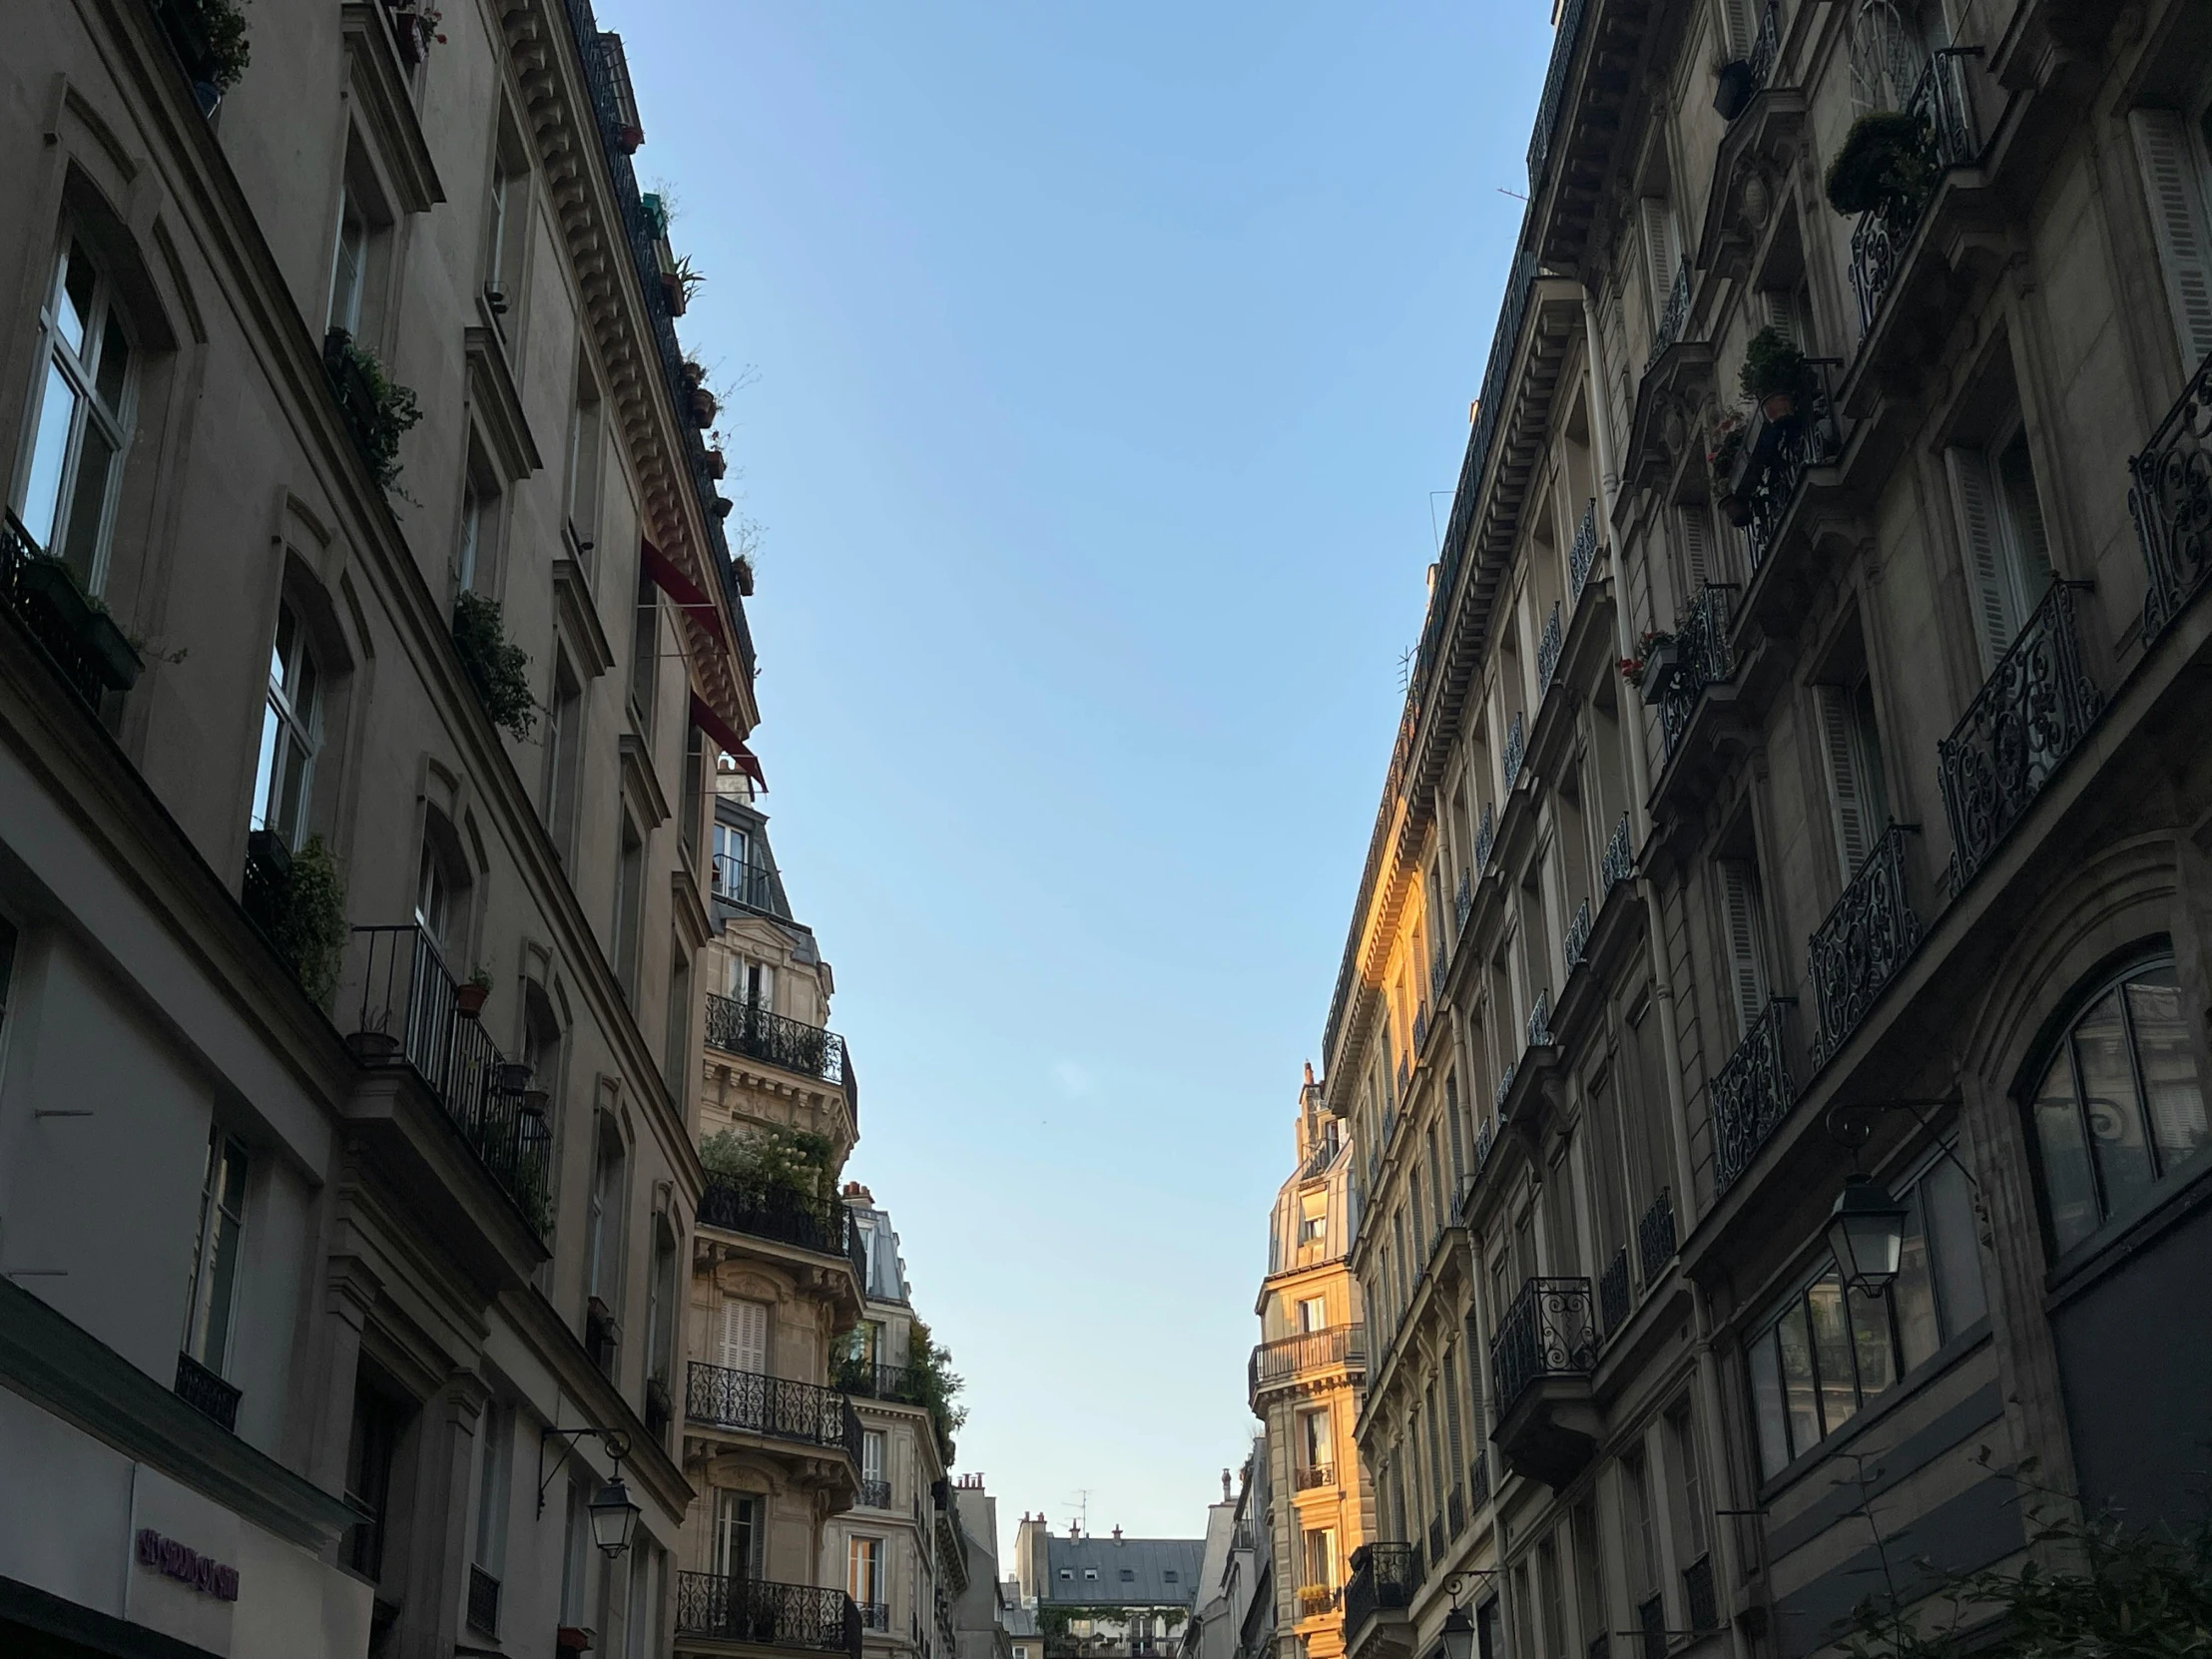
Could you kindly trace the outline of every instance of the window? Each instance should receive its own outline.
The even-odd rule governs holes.
[[[883,1430],[865,1429],[862,1434],[861,1474],[863,1482],[881,1485],[886,1481],[885,1469],[886,1465],[887,1436]]]
[[[1889,1289],[1876,1299],[1846,1291],[1833,1260],[1824,1260],[1809,1281],[1786,1298],[1748,1345],[1751,1386],[1764,1472],[1770,1479],[1847,1423],[1858,1411],[1982,1319],[1987,1312],[1964,1177],[1948,1157],[1938,1156],[1910,1180],[1892,1187],[1908,1206],[1900,1273]]]
[[[1300,1300],[1297,1306],[1299,1331],[1302,1335],[1320,1332],[1329,1328],[1328,1310],[1326,1297],[1313,1297]]]
[[[620,1130],[612,1118],[600,1113],[587,1221],[585,1280],[587,1296],[612,1312],[618,1306],[625,1187],[624,1178],[625,1157]]]
[[[329,297],[326,312],[326,326],[354,335],[360,331],[366,282],[370,229],[359,195],[351,186],[341,187]]]
[[[687,871],[696,872],[709,759],[704,735],[697,728],[689,728],[686,735],[686,748],[683,762],[679,831],[683,862]]]
[[[1862,676],[1850,687],[1827,685],[1814,687],[1821,726],[1821,745],[1843,877],[1847,882],[1858,872],[1887,824],[1888,815],[1871,680]]]
[[[489,465],[472,445],[463,481],[452,574],[456,593],[490,594],[494,587],[498,543],[500,495]]]
[[[1539,1542],[1537,1552],[1537,1581],[1542,1603],[1542,1651],[1546,1659],[1567,1659],[1565,1601],[1555,1536],[1547,1536]]]
[[[566,517],[570,538],[580,557],[588,557],[595,548],[602,460],[602,404],[598,385],[582,356],[584,348],[580,341],[578,374],[569,425],[566,462]]]
[[[2156,1200],[2168,1179],[2191,1160],[2207,1138],[2206,1107],[2172,957],[2162,956],[2139,963],[2097,988],[2057,1043],[2030,1100],[2044,1206],[2054,1257],[2064,1259],[2113,1221],[2127,1218]]]
[[[766,1375],[768,1371],[769,1305],[742,1299],[730,1299],[723,1304],[720,1340],[720,1364],[728,1369],[754,1375]]]
[[[1304,1535],[1304,1585],[1334,1589],[1337,1583],[1336,1533],[1333,1528],[1309,1530]]]
[[[182,1350],[194,1361],[221,1376],[224,1372],[235,1305],[249,1157],[243,1144],[217,1127],[211,1135],[204,1172],[203,1195],[189,1283],[188,1318]]]
[[[426,834],[419,861],[414,919],[443,956],[449,943],[448,930],[451,919],[450,887],[443,864]]]
[[[1705,1500],[1693,1421],[1686,1405],[1670,1414],[1666,1420],[1669,1448],[1679,1499],[1678,1539],[1681,1562],[1693,1562],[1707,1553]]]
[[[625,1637],[626,1659],[650,1659],[656,1648],[663,1560],[662,1552],[650,1542],[639,1538],[632,1545],[628,1594],[625,1609]]]
[[[1718,864],[1723,909],[1722,922],[1729,977],[1729,997],[1736,1013],[1738,1036],[1748,1036],[1764,1008],[1768,989],[1759,919],[1760,890],[1756,867],[1749,859],[1723,859]]]
[[[2134,110],[2129,120],[2184,369],[2193,370],[2212,350],[2212,236],[2207,233],[2205,140],[2200,121],[2193,123],[2171,110]]]
[[[2026,433],[2015,419],[1988,447],[1952,446],[1946,452],[1984,674],[1992,671],[2050,585],[2053,574]]]
[[[26,421],[29,443],[17,508],[23,531],[46,555],[62,559],[86,591],[97,594],[104,582],[107,543],[120,476],[119,461],[130,439],[134,351],[106,273],[73,236],[53,271],[40,318],[42,373],[35,382],[34,405]]]
[[[1331,1469],[1334,1460],[1331,1411],[1326,1407],[1300,1412],[1298,1420],[1298,1442],[1305,1469],[1324,1473]]]
[[[529,154],[510,124],[502,118],[496,139],[487,201],[484,301],[504,333],[512,329],[512,304],[520,296],[530,208]]]
[[[474,1554],[474,1564],[495,1579],[501,1575],[512,1477],[511,1466],[514,1409],[495,1400],[484,1409],[480,1430],[479,1496]]]
[[[1118,1581],[1124,1583],[1135,1583],[1135,1574],[1133,1569],[1125,1567],[1118,1570]]]
[[[1084,1578],[1087,1580],[1096,1580],[1099,1576],[1097,1568],[1084,1568]]]
[[[715,1493],[712,1551],[715,1574],[726,1579],[757,1578],[761,1572],[766,1500],[759,1494],[720,1488]]]
[[[8,1027],[7,1018],[18,935],[15,927],[4,918],[0,918],[0,1063],[5,1061],[5,1039]]]
[[[691,965],[690,956],[680,936],[673,940],[666,1014],[667,1018],[664,1078],[671,1098],[680,1104],[688,1098],[690,1062],[690,1036],[692,1005],[690,986]]]
[[[377,1388],[365,1374],[356,1377],[344,1496],[360,1517],[351,1529],[345,1548],[345,1561],[353,1570],[374,1583],[380,1580],[387,1538],[392,1467],[406,1412],[397,1400]]]
[[[658,591],[647,576],[640,575],[633,625],[630,698],[634,717],[643,732],[650,736],[656,711],[658,670],[660,604]]]
[[[856,1536],[848,1539],[847,1552],[847,1593],[855,1603],[865,1606],[874,1606],[883,1603],[882,1563],[883,1557],[881,1538]]]
[[[739,955],[732,955],[730,997],[748,1006],[770,1013],[776,1012],[776,971],[774,965]]]
[[[654,1237],[652,1272],[650,1276],[645,1365],[649,1379],[657,1379],[666,1386],[669,1378],[678,1304],[676,1286],[678,1245],[674,1230],[665,1216],[655,1216],[653,1229]]]
[[[318,671],[296,608],[287,602],[280,605],[271,663],[250,828],[275,833],[287,848],[297,849],[306,826],[313,762],[319,740]]]
[[[641,992],[638,980],[645,854],[643,840],[627,811],[621,815],[613,935],[616,974],[626,997],[635,1005]]]
[[[543,728],[545,753],[544,820],[557,854],[565,860],[571,852],[583,732],[583,693],[565,651],[556,650],[552,681],[552,697]]]
[[[1680,266],[1678,234],[1671,208],[1663,197],[1642,197],[1639,203],[1655,339],[1663,332],[1665,315]]]

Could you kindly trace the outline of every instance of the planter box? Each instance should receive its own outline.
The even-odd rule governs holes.
[[[1741,116],[1754,94],[1752,67],[1748,60],[1734,60],[1725,65],[1719,72],[1713,107],[1725,121],[1733,122]]]
[[[25,561],[19,579],[20,588],[36,603],[42,605],[85,654],[90,667],[102,684],[120,691],[129,691],[138,681],[144,666],[136,650],[106,611],[95,609],[78,588],[71,572],[57,559],[35,558]]]
[[[1643,677],[1639,689],[1643,703],[1650,707],[1662,701],[1680,669],[1681,649],[1679,641],[1655,642],[1646,654]]]

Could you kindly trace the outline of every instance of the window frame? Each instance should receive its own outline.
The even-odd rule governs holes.
[[[276,632],[271,643],[271,672],[265,686],[263,735],[249,817],[250,830],[272,831],[289,850],[297,851],[309,831],[316,761],[322,746],[322,708],[326,676],[309,626],[299,607],[287,596],[280,599]],[[302,756],[291,827],[271,821],[278,793],[281,766],[294,752]],[[287,665],[282,654],[288,625],[294,659]]]
[[[7,506],[25,535],[45,556],[67,564],[86,432],[96,417],[111,453],[98,507],[99,519],[79,579],[88,594],[99,595],[105,588],[123,476],[137,413],[137,393],[143,359],[142,343],[118,295],[110,262],[101,257],[73,221],[63,221],[38,314],[38,348]],[[52,513],[43,539],[34,534],[26,518],[52,378],[58,372],[73,398],[54,484]],[[82,341],[72,345],[61,320],[72,255],[81,251],[93,276]],[[111,327],[120,332],[126,355],[124,374],[112,404],[98,390]]]
[[[243,1259],[242,1247],[253,1171],[253,1157],[245,1142],[219,1124],[212,1125],[188,1286],[188,1300],[181,1352],[217,1376],[227,1378],[232,1336],[236,1328]],[[203,1318],[204,1274],[209,1271],[211,1250],[215,1253],[216,1284],[212,1295],[220,1300],[221,1316]],[[236,1172],[236,1204],[227,1202],[233,1168]]]

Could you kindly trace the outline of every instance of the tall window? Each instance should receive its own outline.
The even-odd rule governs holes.
[[[644,842],[627,811],[621,815],[614,922],[615,969],[624,993],[635,1004],[640,993],[638,980],[644,877]]]
[[[1821,726],[1822,759],[1828,784],[1843,879],[1850,880],[1864,862],[1887,824],[1888,814],[1871,679],[1862,673],[1850,686],[1824,685],[1814,688]]]
[[[759,1577],[762,1567],[765,1498],[757,1494],[724,1488],[715,1491],[712,1549],[713,1571],[722,1578],[747,1579]]]
[[[665,1386],[669,1376],[678,1305],[676,1287],[677,1238],[665,1215],[655,1218],[652,1268],[650,1273],[645,1366],[649,1379],[658,1379]]]
[[[212,1132],[206,1159],[199,1225],[192,1258],[187,1321],[182,1351],[194,1361],[221,1376],[225,1368],[236,1300],[249,1161],[245,1146],[218,1127]]]
[[[769,1365],[769,1304],[733,1297],[723,1304],[720,1338],[720,1364],[727,1369],[758,1376],[767,1374]]]
[[[519,136],[503,118],[495,140],[493,166],[487,202],[484,295],[486,305],[505,332],[513,329],[513,305],[520,296],[530,206],[529,155]]]
[[[861,1477],[866,1498],[880,1507],[887,1506],[889,1500],[886,1469],[887,1435],[880,1429],[864,1429],[862,1436]]]
[[[651,734],[656,711],[660,640],[660,612],[659,593],[649,577],[640,574],[633,624],[630,698],[634,717],[647,735]]]
[[[16,512],[25,533],[45,554],[62,559],[88,592],[98,592],[104,581],[107,544],[120,477],[119,460],[130,437],[134,351],[108,276],[80,241],[70,238],[51,276],[40,319],[42,372],[34,383],[34,404],[26,424],[31,437]]]
[[[1312,1587],[1334,1589],[1337,1584],[1336,1532],[1330,1528],[1307,1530],[1304,1535],[1304,1585]]]
[[[621,1267],[621,1244],[625,1190],[624,1177],[625,1159],[620,1130],[612,1119],[601,1113],[598,1119],[598,1133],[587,1221],[586,1254],[586,1295],[611,1310],[617,1307]]]
[[[625,1612],[626,1659],[650,1659],[655,1650],[659,1626],[663,1553],[651,1542],[640,1539],[633,1546],[629,1586]]]
[[[868,1608],[883,1603],[882,1565],[883,1561],[882,1542],[881,1538],[856,1536],[848,1539],[848,1556],[847,1593],[855,1603]]]
[[[584,1627],[596,1622],[590,1610],[589,1569],[592,1541],[588,1504],[590,1494],[573,1480],[568,1487],[562,1557],[561,1624]]]
[[[1760,889],[1756,865],[1746,857],[1720,860],[1718,868],[1721,889],[1723,938],[1728,967],[1728,989],[1740,1036],[1748,1035],[1764,1008],[1769,990],[1759,915]]]
[[[498,541],[500,495],[491,469],[472,444],[463,480],[459,521],[456,534],[453,576],[456,593],[488,594],[493,589]]]
[[[370,227],[357,192],[349,186],[341,188],[326,325],[353,335],[360,331],[367,275],[367,261]]]
[[[1334,1458],[1331,1412],[1326,1406],[1300,1413],[1298,1423],[1300,1448],[1305,1469],[1323,1473],[1332,1469]]]
[[[580,340],[575,399],[571,409],[566,460],[566,517],[570,538],[580,556],[589,556],[596,545],[601,464],[602,403],[598,385],[583,357],[585,347]]]
[[[556,651],[552,682],[552,696],[542,730],[545,750],[544,821],[557,852],[566,859],[572,846],[576,797],[583,737],[583,693],[565,651]]]
[[[515,1417],[513,1407],[495,1400],[486,1406],[480,1426],[479,1495],[473,1563],[496,1581],[502,1574],[512,1479],[512,1446]]]
[[[672,1098],[680,1104],[688,1098],[691,1016],[692,1012],[690,955],[679,935],[672,945],[666,1016],[665,1082]]]
[[[1974,620],[1984,673],[1992,671],[2051,583],[2052,572],[2043,517],[2025,431],[2015,416],[1986,447],[1954,446],[1945,451],[1973,603]]]
[[[1693,1562],[1707,1554],[1705,1496],[1693,1421],[1687,1405],[1671,1413],[1666,1420],[1670,1459],[1673,1463],[1680,1510],[1677,1527],[1681,1561]]]
[[[2206,139],[2202,129],[2202,111],[2193,122],[2177,110],[2132,110],[2129,119],[2184,369],[2192,370],[2212,352],[2212,228],[2208,228],[2205,185],[2208,177]]]
[[[1752,1392],[1764,1471],[1770,1478],[1846,1424],[1857,1412],[1984,1317],[1986,1306],[1965,1183],[1957,1167],[1938,1157],[1912,1179],[1893,1188],[1909,1205],[1900,1274],[1884,1293],[1871,1298],[1844,1286],[1833,1260],[1827,1260],[1771,1313],[1748,1346]]]
[[[2161,1196],[2169,1179],[2191,1161],[2208,1138],[2206,1106],[2173,959],[2163,955],[2138,963],[2096,988],[2056,1045],[2031,1099],[2044,1206],[2054,1257],[2063,1258],[2090,1241],[2110,1223],[2131,1217]]]
[[[355,1571],[372,1582],[379,1582],[388,1540],[393,1462],[407,1414],[404,1405],[372,1383],[365,1374],[356,1377],[344,1496],[359,1516],[345,1544],[345,1561]]]
[[[319,676],[305,630],[293,605],[281,604],[272,654],[251,822],[253,830],[273,831],[286,846],[296,849],[304,833],[310,792],[312,767],[319,740]]]

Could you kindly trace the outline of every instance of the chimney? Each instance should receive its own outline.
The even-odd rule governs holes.
[[[1232,1500],[1231,1484],[1232,1480],[1232,1474],[1230,1468],[1224,1467],[1221,1471],[1221,1477],[1223,1496],[1223,1501],[1228,1502]]]
[[[1119,1545],[1122,1541],[1122,1530],[1117,1523],[1112,1529],[1111,1533],[1113,1540]]]
[[[1311,1060],[1307,1060],[1304,1065],[1304,1085],[1309,1088],[1314,1087],[1315,1081]]]

